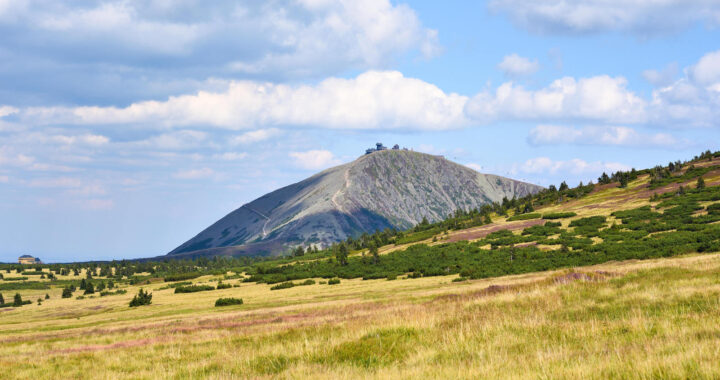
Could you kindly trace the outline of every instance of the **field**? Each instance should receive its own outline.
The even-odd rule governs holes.
[[[565,270],[453,283],[454,276],[401,280],[346,280],[337,285],[318,284],[271,292],[265,284],[243,284],[236,288],[189,294],[173,294],[171,289],[157,290],[163,284],[153,285],[153,304],[131,309],[126,306],[138,287],[128,287],[128,295],[80,300],[61,298],[57,290],[41,306],[32,305],[0,311],[0,363],[5,378],[263,378],[410,378],[712,378],[720,376],[720,255],[712,254],[633,262],[611,263],[574,270]],[[242,297],[246,304],[225,309],[212,307],[217,297]],[[45,293],[26,291],[28,299]]]
[[[574,199],[569,188],[561,201],[553,201],[527,213],[492,214],[492,223],[472,215],[458,217],[451,223],[477,223],[471,227],[451,228],[441,224],[405,234],[397,243],[380,246],[374,259],[369,249],[353,249],[343,265],[339,256],[324,252],[257,263],[208,261],[178,264],[156,263],[143,266],[149,272],[122,274],[128,263],[97,269],[88,282],[107,284],[113,278],[121,294],[76,293],[61,299],[63,288],[87,278],[87,266],[47,279],[29,270],[3,269],[0,291],[8,305],[16,293],[32,303],[19,307],[0,307],[0,364],[3,378],[219,378],[518,378],[649,379],[720,378],[720,224],[720,161],[717,157],[658,181],[645,172],[620,189],[616,183],[596,186]],[[152,304],[131,308],[128,304],[141,288],[152,293]],[[217,299],[242,298],[243,304],[215,307]],[[708,187],[698,185],[701,176]],[[337,276],[340,284],[328,283]]]

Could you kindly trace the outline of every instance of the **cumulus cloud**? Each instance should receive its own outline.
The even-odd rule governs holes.
[[[645,120],[645,101],[627,88],[627,80],[622,77],[602,76],[576,79],[568,76],[554,81],[548,87],[538,90],[530,90],[510,82],[505,83],[498,87],[494,93],[487,91],[475,95],[467,104],[466,111],[471,118],[489,121],[500,119],[529,120],[571,120],[575,119],[594,120],[612,123],[617,122],[637,123]]]
[[[577,128],[553,125],[539,125],[530,131],[528,142],[532,145],[548,145],[565,144],[643,147],[680,148],[687,147],[688,142],[665,133],[647,134],[639,133],[633,128],[618,126],[593,126]]]
[[[603,161],[589,162],[581,159],[561,160],[553,160],[547,157],[539,157],[530,159],[518,167],[519,171],[529,174],[546,174],[555,175],[561,173],[569,173],[575,175],[591,174],[605,172],[613,172],[630,170],[631,168],[623,164],[615,162],[601,162]]]
[[[6,37],[0,40],[4,64],[0,72],[0,82],[12,84],[12,92],[0,91],[0,102],[18,100],[18,94],[50,96],[64,100],[70,95],[88,100],[101,98],[127,101],[163,93],[167,96],[179,88],[185,90],[208,77],[280,79],[316,78],[346,71],[383,68],[409,54],[431,57],[440,50],[436,31],[423,26],[413,9],[406,5],[394,5],[388,0],[353,1],[277,0],[250,2],[223,0],[209,2],[200,0],[135,2],[120,0],[95,0],[76,2],[50,2],[42,0],[1,1],[0,25]]]
[[[231,141],[234,145],[249,144],[254,143],[262,141],[278,136],[282,134],[282,130],[275,128],[270,128],[266,129],[263,129],[246,132],[240,135],[234,137]]]
[[[467,97],[452,93],[448,95],[436,86],[418,79],[404,77],[399,71],[368,71],[353,79],[329,78],[316,85],[291,85],[241,81],[230,82],[225,92],[200,92],[196,94],[171,97],[166,101],[148,101],[136,103],[124,108],[108,107],[32,107],[26,109],[25,116],[28,121],[37,123],[62,122],[90,125],[107,124],[147,124],[169,126],[204,125],[230,129],[247,129],[259,126],[294,125],[344,129],[369,129],[386,128],[441,129],[454,128],[464,125],[466,121],[463,111]],[[245,135],[245,141],[263,137],[267,132]]]
[[[215,175],[215,171],[210,168],[205,167],[203,168],[183,170],[177,172],[172,176],[177,179],[187,180],[191,180],[204,179],[209,178]]]
[[[703,56],[697,63],[689,68],[690,77],[697,83],[701,85],[712,85],[720,83],[720,50],[711,52]]]
[[[716,26],[720,24],[720,3],[714,1],[698,0],[661,0],[639,1],[609,0],[581,0],[567,1],[545,0],[493,0],[488,3],[491,10],[507,14],[514,23],[533,32],[550,33],[594,33],[620,31],[644,35],[653,34],[662,34],[687,28],[696,23],[704,23],[709,26]]]
[[[538,71],[539,67],[539,64],[537,60],[531,60],[516,54],[512,54],[505,57],[498,65],[498,67],[507,77],[517,77],[531,75]]]
[[[299,152],[292,152],[288,154],[293,160],[293,164],[301,168],[309,170],[318,170],[323,169],[340,164],[342,162],[337,158],[336,158],[332,152],[325,150],[309,150],[311,151]]]

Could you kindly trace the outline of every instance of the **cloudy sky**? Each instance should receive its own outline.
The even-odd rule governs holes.
[[[273,189],[302,179],[322,169],[355,159],[377,141],[442,155],[483,172],[499,174],[544,185],[593,180],[604,171],[645,167],[691,157],[701,150],[720,150],[720,2],[703,0],[549,0],[433,1],[341,0],[197,1],[193,0],[101,1],[0,0],[0,261],[14,261],[19,254],[34,254],[47,261],[133,258],[164,254],[230,211]]]

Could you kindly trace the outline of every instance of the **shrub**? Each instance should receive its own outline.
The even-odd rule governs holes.
[[[242,305],[243,303],[243,299],[239,298],[218,298],[215,303],[215,307],[227,306],[236,305]]]
[[[469,280],[465,277],[460,277],[453,279],[452,282],[463,282]]]
[[[71,289],[68,287],[67,287],[63,289],[62,294],[62,298],[71,298],[73,294]]]
[[[215,290],[215,287],[207,285],[192,285],[188,286],[180,286],[175,288],[175,292],[173,293],[191,293],[203,291]]]
[[[141,288],[138,293],[131,301],[129,305],[131,307],[136,307],[146,305],[150,305],[152,300],[152,293],[147,292],[145,291]]]
[[[337,278],[333,278],[328,280],[328,285],[333,285],[340,284],[340,279]]]
[[[553,213],[543,214],[542,219],[559,219],[573,217],[578,215],[574,212],[555,212],[557,213]]]
[[[277,290],[291,288],[295,286],[296,285],[292,282],[282,282],[271,287],[270,290]]]
[[[538,213],[529,213],[525,214],[519,214],[508,218],[507,221],[516,221],[525,220],[536,219],[541,218],[542,215]]]
[[[311,279],[309,279],[297,285],[302,286],[313,285],[317,283],[313,280]]]
[[[14,297],[14,299],[13,306],[18,307],[23,305],[23,301],[21,295],[18,293],[16,293]]]
[[[168,275],[164,277],[164,281],[167,282],[181,281],[193,279],[200,277],[203,274],[199,273],[179,273],[181,274],[176,274]]]
[[[219,282],[216,288],[217,289],[225,289],[232,288],[232,284],[225,283]]]

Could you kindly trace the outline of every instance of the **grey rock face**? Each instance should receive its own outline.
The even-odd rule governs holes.
[[[501,201],[503,197],[520,197],[539,191],[542,187],[498,176],[483,174],[440,157],[411,151],[387,150],[365,155],[350,163],[328,169],[307,179],[267,194],[235,210],[174,250],[169,254],[259,254],[282,253],[287,246],[304,245],[324,246],[363,233],[391,227],[402,229],[412,227],[426,217],[431,221],[441,220],[456,209],[469,210],[490,202]]]

